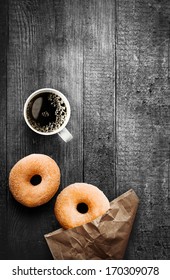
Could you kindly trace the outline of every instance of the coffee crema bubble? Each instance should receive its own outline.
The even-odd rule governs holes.
[[[54,130],[58,130],[63,124],[66,118],[67,114],[67,109],[65,104],[61,97],[53,93],[49,92],[43,92],[45,93],[41,93],[33,98],[28,104],[26,114],[27,114],[27,118],[32,128],[38,131],[46,133],[53,132]]]

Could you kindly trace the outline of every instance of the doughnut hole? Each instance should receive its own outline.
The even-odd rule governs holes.
[[[79,203],[77,206],[77,211],[82,214],[84,214],[88,212],[88,205],[85,203]]]
[[[35,186],[40,184],[42,180],[42,177],[40,175],[36,174],[32,176],[30,180],[30,183],[34,186]]]

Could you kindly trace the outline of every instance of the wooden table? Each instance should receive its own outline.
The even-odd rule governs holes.
[[[26,208],[15,201],[9,192],[8,177],[12,167],[20,158],[33,153],[42,153],[50,156],[60,165],[62,176],[60,190],[71,183],[84,181],[98,186],[111,201],[132,187],[141,200],[124,259],[170,259],[170,87],[170,1],[166,0],[68,0],[34,0],[30,1],[10,0],[1,0],[0,5],[0,111],[0,231],[0,259],[52,259],[43,235],[60,227],[54,216],[53,209],[56,196],[46,205],[33,209]],[[23,119],[23,105],[28,96],[37,89],[44,87],[53,87],[64,93],[70,102],[72,111],[70,121],[67,127],[75,138],[66,144],[56,135],[48,137],[37,135],[28,128]]]

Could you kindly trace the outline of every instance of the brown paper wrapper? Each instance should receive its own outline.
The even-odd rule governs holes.
[[[123,258],[125,252],[132,227],[138,206],[139,200],[135,192],[131,189],[117,198],[113,200],[110,204],[110,209],[103,215],[94,220],[93,221],[78,227],[66,230],[60,229],[45,235],[46,240],[54,259],[63,260],[106,260],[113,259],[118,260]]]

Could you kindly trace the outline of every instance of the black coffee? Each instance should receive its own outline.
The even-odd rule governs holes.
[[[32,99],[29,103],[27,107],[27,118],[31,126],[36,130],[42,132],[51,132],[55,130],[60,128],[64,122],[67,114],[67,109],[65,104],[61,97],[53,93],[49,92],[43,92],[45,93],[41,93]]]

